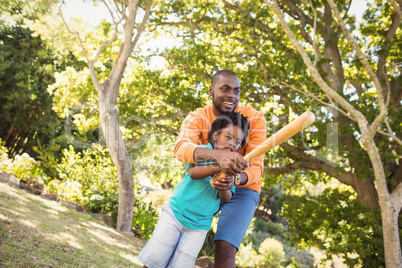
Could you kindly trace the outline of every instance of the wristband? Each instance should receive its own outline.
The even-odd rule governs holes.
[[[235,179],[235,184],[236,186],[240,185],[240,180],[241,176],[242,175],[238,174]]]

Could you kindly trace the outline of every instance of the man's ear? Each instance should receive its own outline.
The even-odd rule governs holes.
[[[208,92],[210,96],[213,96],[213,89],[212,85],[209,87],[209,91]]]

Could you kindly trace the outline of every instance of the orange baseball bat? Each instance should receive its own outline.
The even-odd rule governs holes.
[[[270,137],[251,151],[247,155],[243,158],[249,163],[255,158],[267,152],[299,132],[315,121],[315,115],[310,111],[306,111],[301,115],[275,133]]]
[[[275,133],[270,137],[247,154],[243,158],[249,163],[255,158],[267,152],[299,132],[315,121],[315,115],[310,111],[306,111],[301,115]],[[219,176],[221,178],[227,175],[222,172]]]

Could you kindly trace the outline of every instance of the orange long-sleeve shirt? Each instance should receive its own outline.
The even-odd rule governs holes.
[[[195,163],[194,158],[194,150],[201,144],[208,144],[208,133],[212,123],[216,117],[213,112],[213,106],[210,104],[193,112],[189,113],[183,122],[175,145],[174,152],[178,160],[189,163]],[[266,140],[266,121],[262,112],[260,112],[249,106],[242,106],[238,105],[234,112],[240,111],[243,115],[247,117],[250,122],[250,130],[246,145],[237,152],[243,156],[244,156],[264,141]],[[264,166],[264,154],[251,162],[248,168],[244,172],[248,175],[248,180],[246,184],[238,187],[248,188],[260,193],[262,183],[261,178]]]

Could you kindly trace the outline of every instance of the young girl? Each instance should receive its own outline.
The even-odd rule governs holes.
[[[229,190],[225,191],[213,189],[210,184],[211,177],[216,175],[222,171],[220,167],[217,163],[207,162],[189,165],[188,169],[184,178],[174,189],[174,194],[170,197],[169,202],[164,205],[161,215],[154,231],[149,241],[139,254],[138,258],[144,265],[143,267],[155,268],[168,267],[194,267],[197,256],[203,245],[207,233],[211,226],[212,220],[214,216],[219,210],[220,202],[228,202],[231,198],[234,192],[234,186]],[[205,148],[227,150],[235,152],[241,147],[245,145],[249,129],[249,121],[239,112],[237,113],[228,113],[221,115],[215,119],[211,126],[208,137],[210,142],[208,145],[203,145]],[[232,182],[235,177],[231,177]]]

